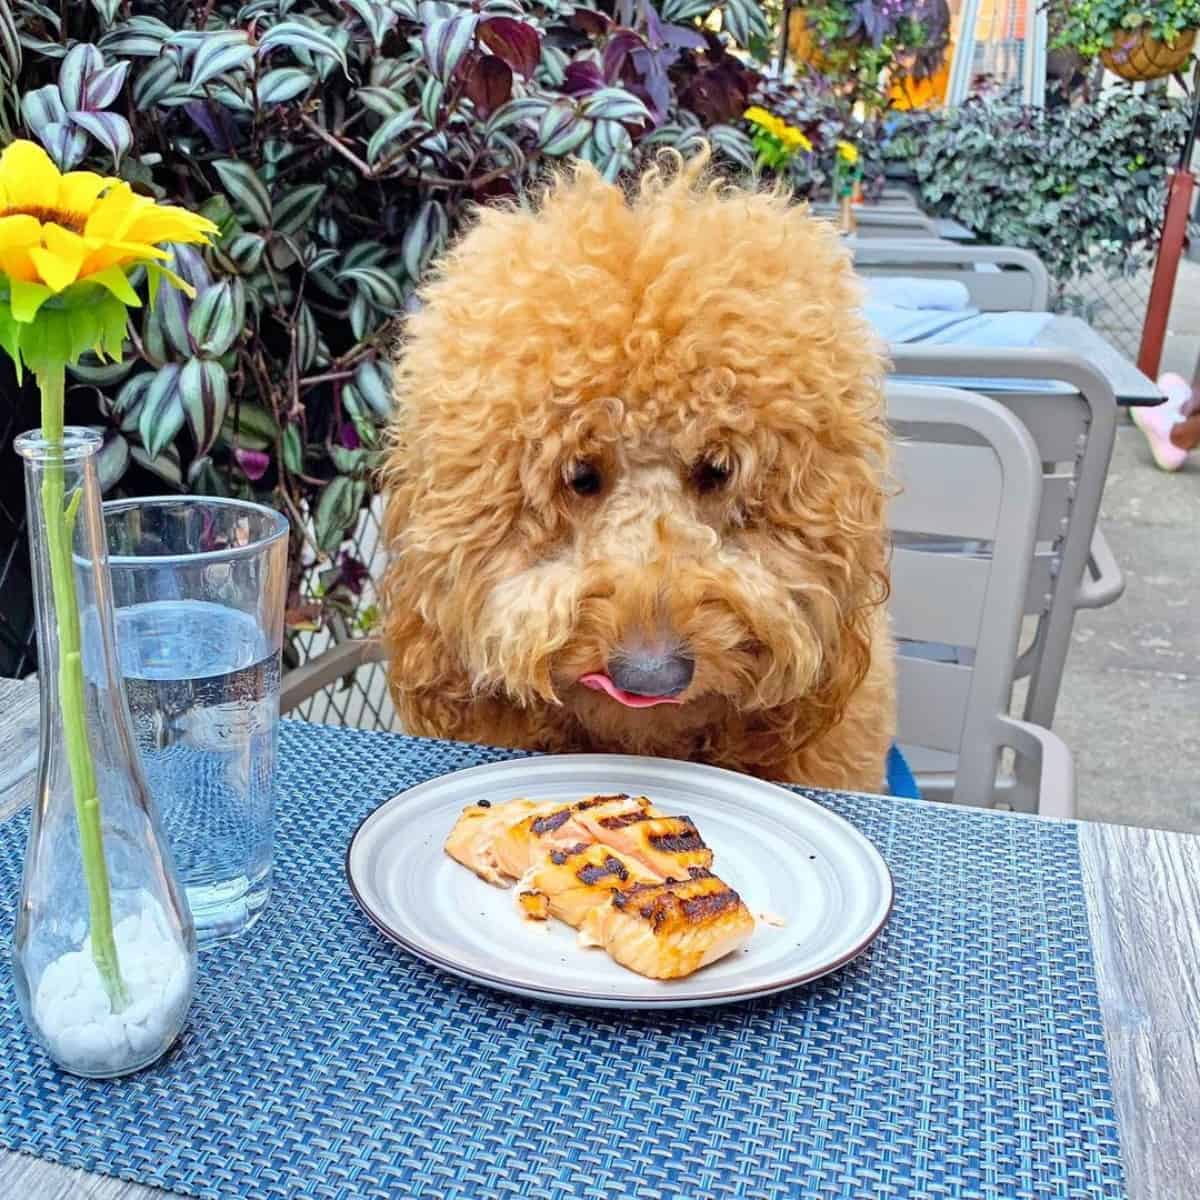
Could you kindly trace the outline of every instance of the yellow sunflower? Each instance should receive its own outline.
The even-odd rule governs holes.
[[[126,182],[83,171],[61,174],[44,149],[30,141],[14,141],[0,155],[0,343],[17,362],[74,362],[87,348],[114,357],[120,354],[127,307],[141,305],[126,273],[140,264],[148,269],[152,296],[161,278],[191,295],[191,287],[163,265],[171,255],[160,243],[200,243],[218,232],[210,220],[178,207],[161,205],[134,192]]]

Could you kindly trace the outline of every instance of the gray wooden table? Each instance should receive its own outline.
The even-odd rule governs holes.
[[[1200,837],[1112,825],[1080,823],[1080,842],[1084,880],[1129,1200],[1196,1200],[1200,1195],[1200,993]],[[149,1200],[169,1193],[51,1164],[32,1157],[0,1151],[0,1197],[16,1200]],[[0,754],[6,744],[6,732],[21,724],[36,702],[36,683],[0,680]],[[33,780],[29,774],[0,794],[0,821],[29,799]],[[984,810],[978,819],[993,819]]]
[[[1118,403],[1133,406],[1160,404],[1164,398],[1156,384],[1139,370],[1137,366],[1085,321],[1077,317],[1056,314],[1034,341],[1034,345],[1041,348],[1072,351],[1097,366],[1110,381]]]
[[[1157,405],[1165,399],[1156,384],[1140,371],[1137,366],[1085,321],[1073,316],[1053,315],[1031,343],[1029,349],[1068,351],[1095,366],[1111,385],[1117,404],[1129,406]],[[967,342],[939,342],[915,340],[893,345],[894,353],[902,356],[904,351],[930,352],[954,359],[956,352],[971,348]],[[1018,348],[988,348],[989,353],[1019,360],[1025,349]],[[902,374],[923,374],[912,362],[897,370]],[[1029,378],[1038,378],[1036,365],[1029,365]],[[959,386],[971,388],[971,379],[957,380]]]

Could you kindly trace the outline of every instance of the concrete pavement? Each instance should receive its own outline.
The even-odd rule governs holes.
[[[1120,428],[1102,510],[1101,526],[1128,580],[1125,595],[1109,608],[1078,614],[1054,727],[1074,751],[1078,776],[1078,815],[1085,818],[1200,832],[1200,461],[1193,461],[1175,476],[1155,469],[1140,432],[1130,424]]]

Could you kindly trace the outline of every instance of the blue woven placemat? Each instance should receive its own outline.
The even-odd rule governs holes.
[[[334,1200],[367,1197],[473,1200],[785,1200],[1121,1198],[1124,1192],[1074,828],[1068,825],[866,797],[821,797],[876,842],[895,874],[898,901],[891,922],[872,950],[832,977],[772,1000],[738,1006],[647,1015],[555,1008],[495,994],[447,978],[384,941],[353,906],[343,874],[343,851],[358,821],[388,795],[430,776],[512,754],[285,722],[281,743],[275,889],[267,916],[243,940],[201,955],[201,981],[184,1039],[162,1064],[120,1083],[91,1083],[60,1074],[30,1043],[19,1016],[7,965],[0,972],[0,1141],[5,1147],[200,1197]],[[0,826],[0,928],[11,930],[26,824],[24,816]]]

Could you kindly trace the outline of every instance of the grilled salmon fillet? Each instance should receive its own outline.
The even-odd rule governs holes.
[[[548,809],[522,815],[520,819],[498,832],[493,843],[493,854],[498,867],[504,874],[518,878],[553,851],[598,840],[582,822],[586,813],[607,816],[656,812],[645,797],[633,798],[623,795],[594,796],[572,803],[551,805]]]
[[[552,850],[544,861],[530,868],[517,883],[517,903],[526,916],[537,919],[553,916],[573,927],[578,927],[589,911],[609,900],[615,891],[631,887],[638,883],[655,883],[661,879],[639,863],[606,846],[596,843],[579,843],[573,846]]]
[[[709,871],[714,857],[689,817],[663,815],[645,796],[598,795],[570,803],[521,799],[493,806],[483,803],[465,809],[445,843],[448,854],[486,880],[506,887],[515,878],[517,906],[526,917],[542,921],[554,917],[578,929],[580,945],[603,947],[620,965],[653,979],[673,979],[685,976],[741,947],[754,931],[754,920],[736,892]]]
[[[638,973],[656,979],[672,979],[686,976],[741,947],[754,931],[754,919],[736,892],[706,869],[693,866],[686,880],[647,884],[643,882],[613,893],[608,901],[591,909],[581,922],[579,940],[581,945],[603,947],[615,961]]]
[[[690,818],[685,816],[666,816],[656,811],[643,796],[646,808],[612,812],[601,809],[586,810],[579,813],[579,822],[591,838],[642,862],[660,878],[686,880],[691,868],[711,868],[714,857]]]
[[[495,842],[510,826],[525,819],[532,820],[543,813],[552,811],[559,806],[556,802],[535,801],[522,798],[495,805],[483,804],[469,806],[463,812],[445,842],[445,850],[454,859],[488,882],[501,886],[507,886],[509,882],[499,865],[494,849]]]

